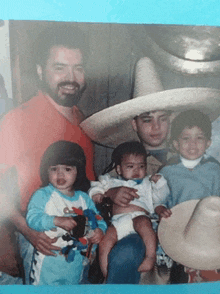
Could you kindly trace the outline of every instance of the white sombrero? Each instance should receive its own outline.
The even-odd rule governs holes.
[[[201,270],[212,270],[220,268],[220,197],[215,196],[211,196],[200,200],[190,200],[177,205],[171,209],[172,215],[168,218],[162,218],[158,228],[158,233],[159,241],[166,254],[179,263],[191,268]]]
[[[123,142],[131,140],[138,140],[136,133],[132,128],[131,121],[134,117],[139,115],[145,112],[162,110],[179,112],[190,109],[197,109],[203,112],[209,116],[212,121],[220,115],[220,90],[208,88],[181,88],[168,90],[164,91],[158,77],[153,62],[148,58],[143,58],[137,63],[134,95],[139,97],[121,103],[105,109],[94,114],[82,122],[80,125],[85,132],[93,141],[110,147],[114,147]]]

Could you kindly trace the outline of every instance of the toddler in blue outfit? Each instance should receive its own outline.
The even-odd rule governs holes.
[[[60,251],[54,252],[55,256],[45,255],[35,249],[30,276],[32,285],[60,285],[77,284],[81,281],[84,268],[83,262],[85,258],[81,253],[84,243],[79,246],[80,242],[80,238],[71,238],[73,234],[77,229],[82,232],[82,218],[74,219],[71,213],[78,212],[94,212],[94,215],[98,213],[92,200],[86,193],[90,186],[90,183],[86,176],[85,169],[86,161],[84,153],[82,149],[78,144],[66,141],[58,141],[49,146],[42,157],[40,171],[43,187],[35,192],[32,197],[28,206],[27,218],[27,223],[32,229],[46,233],[51,238],[57,238],[55,246],[60,247]],[[107,226],[103,220],[97,220],[96,227],[88,236],[88,242],[98,244],[104,235]],[[71,253],[71,258],[66,257]],[[92,223],[94,228],[94,217]]]

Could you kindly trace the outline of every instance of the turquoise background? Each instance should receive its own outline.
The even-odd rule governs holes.
[[[118,0],[86,0],[82,1],[66,0],[61,1],[59,0],[22,0],[18,1],[6,0],[1,0],[0,5],[0,19],[30,20],[45,20],[68,21],[91,22],[139,23],[156,24],[173,24],[196,25],[209,25],[216,26],[220,25],[220,0]],[[156,286],[143,286],[129,285],[125,286],[117,285],[80,286],[44,287],[14,286],[0,286],[0,293],[14,293],[25,294],[29,292],[39,294],[82,293],[88,294],[93,293],[103,293],[110,294],[117,293],[122,294],[126,293],[131,294],[136,291],[139,294],[152,293],[156,294],[197,293],[203,293],[214,294],[220,293],[220,281],[213,283],[196,284],[188,285]]]
[[[88,22],[107,22],[130,23],[141,23],[174,24],[182,24],[219,25],[220,19],[219,9],[220,5],[219,0],[155,0],[151,1],[147,0],[86,0],[82,1],[66,0],[39,0],[35,1],[31,0],[22,0],[18,1],[6,0],[1,0],[0,15],[0,19],[14,19],[37,20],[77,21]]]

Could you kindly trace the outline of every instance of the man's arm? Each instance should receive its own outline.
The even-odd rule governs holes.
[[[1,165],[0,172],[0,196],[1,200],[0,215],[0,222],[9,219],[13,222],[18,231],[25,236],[26,239],[36,248],[41,252],[46,255],[55,255],[51,250],[59,250],[60,248],[52,245],[56,240],[56,238],[50,239],[46,234],[42,232],[38,232],[29,228],[27,224],[25,219],[21,213],[19,209],[19,204],[20,194],[18,184],[18,178],[16,168],[14,167],[9,168],[5,165]]]
[[[91,182],[91,187],[88,193],[91,199],[93,195],[98,194],[100,193],[104,195],[104,197],[109,197],[112,201],[114,203],[117,205],[122,206],[127,206],[131,200],[134,200],[134,198],[139,198],[139,197],[136,193],[137,190],[133,188],[119,186],[118,180],[113,178],[108,174],[106,174],[99,177],[99,181],[93,182]]]
[[[128,187],[115,187],[117,188],[112,188],[105,192],[105,197],[109,197],[112,201],[115,204],[120,206],[125,207],[130,203],[130,201],[134,200],[135,198],[139,198],[138,194],[136,193],[137,191],[136,189]]]
[[[53,250],[59,250],[60,248],[52,245],[56,240],[57,238],[51,239],[44,233],[33,230],[28,227],[25,219],[18,208],[20,204],[20,194],[18,186],[18,178],[16,168],[15,169],[16,163],[20,157],[21,147],[24,144],[21,136],[22,130],[25,130],[25,124],[23,124],[24,116],[22,111],[18,110],[8,114],[1,120],[0,127],[0,194],[1,200],[0,217],[0,221],[4,221],[6,219],[10,219],[14,224],[19,232],[24,235],[27,240],[39,251],[46,255],[54,255]],[[16,173],[13,177],[13,167]],[[7,176],[7,171],[9,171],[9,176]],[[6,177],[8,181],[5,181]]]
[[[49,238],[44,232],[38,232],[29,228],[24,217],[22,215],[18,210],[14,209],[14,210],[10,218],[15,225],[18,231],[22,234],[23,234],[26,239],[39,251],[45,255],[51,255],[55,256],[57,255],[51,251],[54,250],[60,250],[60,247],[54,246],[53,243],[57,241],[57,238],[52,238],[54,239]]]

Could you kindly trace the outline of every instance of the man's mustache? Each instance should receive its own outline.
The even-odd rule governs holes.
[[[80,85],[75,81],[72,82],[68,81],[64,81],[66,82],[62,82],[58,84],[58,89],[59,87],[68,86],[73,86],[78,89],[80,88]]]

